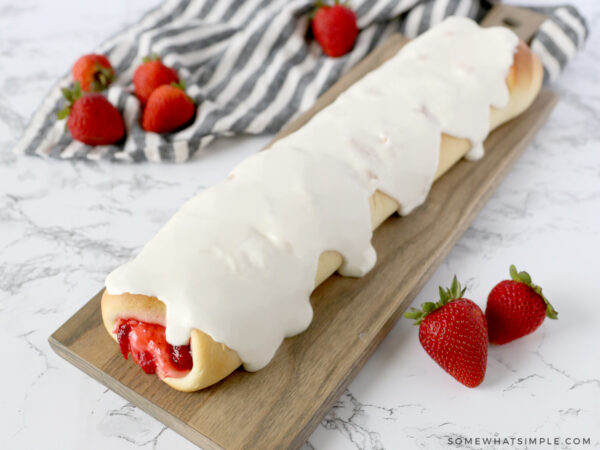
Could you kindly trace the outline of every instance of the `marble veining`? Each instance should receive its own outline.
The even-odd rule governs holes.
[[[132,257],[186,199],[225,176],[238,161],[262,148],[270,137],[220,141],[185,165],[125,165],[51,161],[15,156],[11,151],[35,107],[52,84],[77,57],[137,18],[157,2],[108,0],[99,5],[63,0],[55,2],[5,0],[0,6],[0,246],[0,332],[3,359],[0,431],[3,449],[194,449],[192,444],[55,355],[47,343],[48,336],[101,287],[107,272]],[[588,19],[592,33],[586,47],[552,86],[562,99],[547,123],[470,228],[415,299],[415,305],[432,298],[455,272],[468,285],[468,296],[483,307],[490,288],[505,275],[510,262],[531,271],[561,314],[558,322],[545,322],[538,332],[506,346],[490,348],[486,380],[473,391],[456,383],[430,360],[418,344],[417,329],[401,319],[302,448],[306,449],[345,449],[448,448],[448,439],[476,437],[591,437],[591,448],[600,448],[600,353],[593,351],[600,338],[600,305],[596,296],[600,238],[600,97],[598,89],[600,82],[600,3],[581,1],[579,6]],[[483,448],[476,445],[464,445],[460,448]]]

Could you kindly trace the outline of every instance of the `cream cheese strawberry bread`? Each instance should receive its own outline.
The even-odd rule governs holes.
[[[541,87],[542,69],[538,58],[506,28],[481,28],[468,18],[451,17],[405,46],[400,52],[340,95],[336,101],[313,117],[304,127],[237,165],[228,178],[188,201],[133,260],[116,269],[107,278],[102,303],[103,320],[108,332],[147,373],[154,372],[173,389],[190,392],[212,385],[242,365],[246,370],[257,371],[269,363],[283,339],[304,331],[313,319],[309,296],[314,288],[336,271],[345,276],[361,277],[375,266],[376,255],[371,243],[372,231],[396,211],[406,215],[424,202],[433,182],[464,155],[473,160],[483,156],[483,141],[491,130],[526,110]]]

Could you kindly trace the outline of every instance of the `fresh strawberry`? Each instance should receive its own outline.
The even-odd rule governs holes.
[[[172,85],[164,85],[155,89],[150,96],[143,114],[142,123],[143,129],[157,133],[164,133],[173,131],[181,127],[190,121],[195,113],[195,105],[193,101],[184,91],[185,87],[184,83],[178,84],[173,83]]]
[[[344,55],[350,51],[354,45],[358,32],[355,13],[349,7],[339,4],[338,0],[335,0],[333,7],[317,1],[317,8],[312,21],[312,28],[314,36],[321,46],[324,53],[331,57],[339,57]]]
[[[79,82],[82,90],[88,92],[98,92],[106,89],[114,78],[114,70],[106,56],[99,54],[86,54],[78,59],[72,67],[72,75],[74,82]]]
[[[56,114],[60,120],[68,117],[67,126],[74,139],[89,145],[108,145],[117,142],[124,136],[125,130],[123,120],[118,110],[100,93],[92,93],[82,94],[80,84],[76,81],[73,90],[63,89],[62,92],[68,103],[66,108]]]
[[[489,294],[485,313],[488,324],[490,342],[494,344],[504,344],[533,332],[541,325],[545,317],[552,319],[557,319],[558,313],[543,294],[541,287],[533,284],[530,275],[526,272],[518,272],[515,266],[511,265],[509,270],[511,279],[502,281],[495,286]]]
[[[446,371],[461,383],[468,387],[475,387],[481,384],[485,376],[487,361],[488,333],[484,315],[479,306],[470,300],[463,297],[465,291],[460,285],[455,276],[449,289],[439,288],[440,299],[437,303],[427,302],[422,305],[422,310],[411,308],[410,312],[405,313],[405,317],[416,320],[415,325],[420,325],[419,332],[419,339],[426,352]]]
[[[173,69],[163,64],[157,54],[150,57],[143,58],[143,63],[137,67],[133,77],[133,81],[136,95],[142,104],[145,105],[153,91],[158,87],[164,85],[168,85],[179,82],[179,78],[177,72]]]

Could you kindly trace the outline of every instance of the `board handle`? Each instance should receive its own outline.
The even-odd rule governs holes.
[[[503,26],[510,29],[525,42],[529,43],[541,25],[547,18],[544,14],[528,9],[509,5],[495,4],[484,18],[480,24],[485,27],[498,26]]]

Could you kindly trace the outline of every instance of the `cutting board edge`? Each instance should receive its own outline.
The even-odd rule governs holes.
[[[195,445],[201,446],[203,450],[226,450],[217,443],[178,418],[161,408],[116,379],[107,374],[97,367],[80,357],[61,342],[55,338],[54,333],[48,338],[49,345],[56,354],[104,386],[142,410]],[[94,300],[93,297],[90,302]]]

